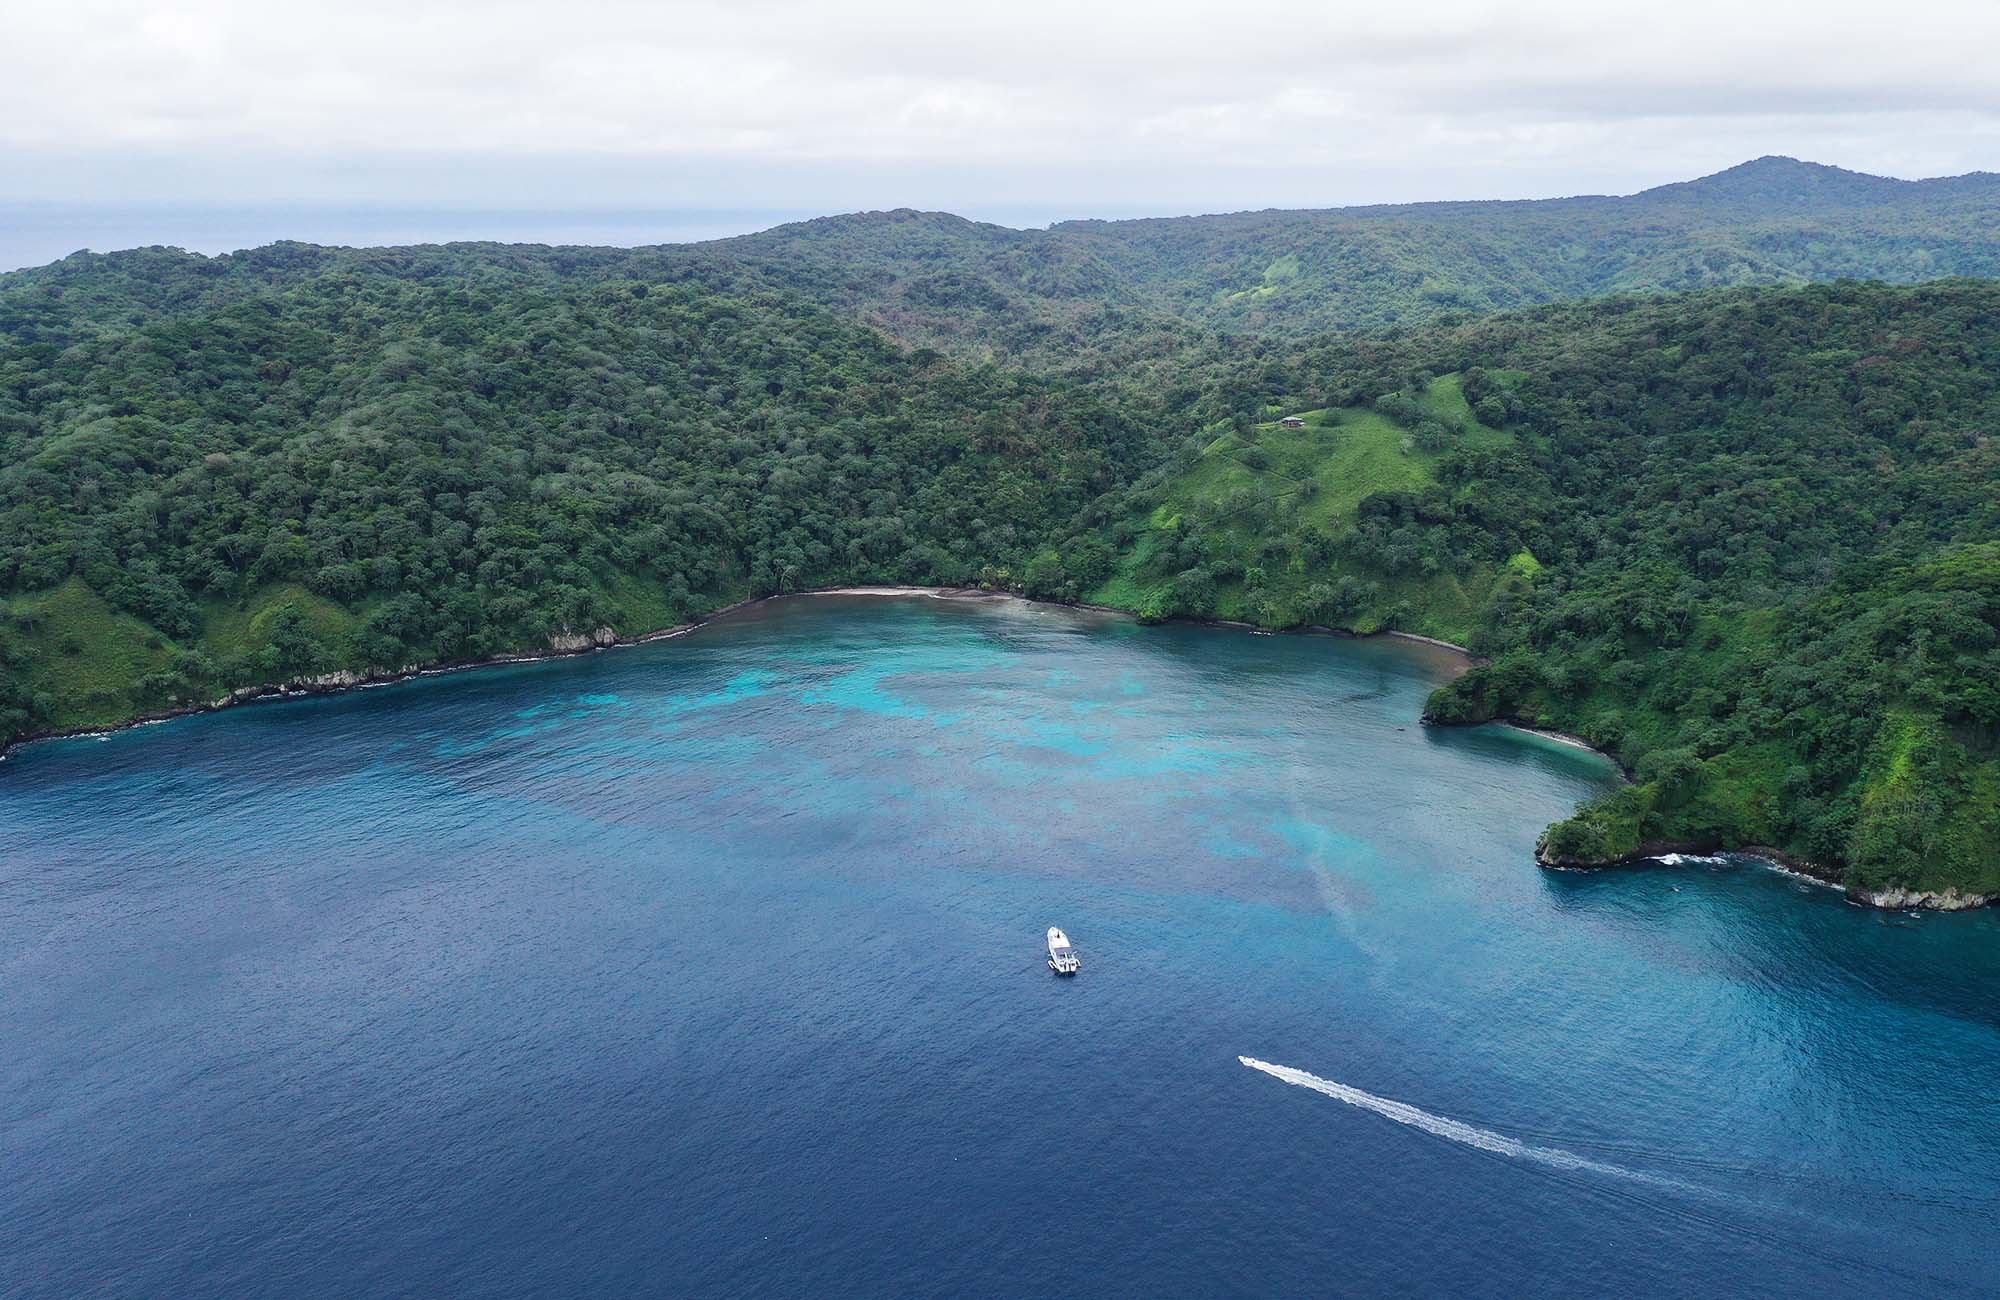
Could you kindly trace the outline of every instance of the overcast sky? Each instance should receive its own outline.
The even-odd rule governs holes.
[[[1629,191],[1776,152],[1909,178],[2000,167],[2000,0],[1874,2],[1536,0],[1504,4],[1401,0],[1288,2],[847,0],[843,3],[425,0],[7,0],[0,98],[0,199],[137,204],[187,200],[570,208],[653,207],[827,211],[909,205],[975,212],[1120,213]]]

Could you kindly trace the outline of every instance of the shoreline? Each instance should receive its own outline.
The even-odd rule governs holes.
[[[173,706],[113,724],[56,729],[18,737],[0,748],[0,762],[15,749],[40,742],[68,739],[103,738],[129,729],[218,712],[241,705],[267,701],[334,695],[478,669],[549,662],[612,649],[643,645],[687,635],[716,620],[769,601],[807,595],[906,595],[947,596],[956,589],[934,588],[857,587],[823,589],[750,598],[725,605],[695,620],[625,637],[604,626],[589,633],[562,633],[551,637],[548,646],[534,651],[501,651],[492,655],[452,660],[432,660],[395,669],[364,670],[344,669],[276,684],[239,687],[214,700]]]
[[[1796,879],[1812,886],[1838,891],[1847,903],[1876,910],[1956,912],[1977,910],[2000,904],[2000,895],[1962,894],[1953,887],[1941,891],[1915,890],[1900,886],[1870,892],[1848,884],[1837,871],[1769,845],[1748,845],[1732,848],[1682,841],[1650,841],[1627,853],[1599,861],[1549,860],[1538,843],[1534,859],[1543,870],[1586,873],[1644,866],[1677,869],[1690,863],[1705,864],[1746,860],[1763,869]]]
[[[214,700],[160,710],[107,726],[67,728],[20,737],[0,748],[0,763],[17,748],[45,741],[94,738],[263,701],[329,696],[484,668],[540,663],[687,636],[723,618],[777,601],[832,596],[1018,602],[1022,604],[1136,620],[1134,611],[1083,602],[1048,601],[984,588],[859,584],[773,594],[736,601],[688,622],[625,637],[604,626],[588,634],[565,633],[552,637],[544,650],[504,652],[471,659],[434,661],[381,671],[342,670],[280,684],[240,687]],[[1895,888],[1870,894],[1848,888],[1835,872],[1768,846],[1716,847],[1664,842],[1644,844],[1632,853],[1601,862],[1552,862],[1544,860],[1538,845],[1534,860],[1542,869],[1588,871],[1651,863],[1678,865],[1677,859],[1724,855],[1752,859],[1772,870],[1842,892],[1849,902],[1885,910],[1924,909],[1955,912],[2000,904],[2000,897]],[[1393,640],[1443,651],[1457,660],[1445,669],[1455,676],[1486,660],[1466,647],[1432,637],[1395,630],[1362,633],[1319,625],[1279,631],[1233,620],[1174,618],[1165,622],[1246,631],[1263,635],[1322,635],[1351,640]],[[1628,783],[1633,775],[1616,756],[1575,735],[1535,726],[1515,718],[1498,718],[1468,726],[1493,725],[1588,752],[1609,762]]]
[[[1610,764],[1624,783],[1631,784],[1636,779],[1632,770],[1618,755],[1594,745],[1584,738],[1574,734],[1537,726],[1514,717],[1498,717],[1489,723],[1451,724],[1426,722],[1431,726],[1480,725],[1495,725],[1520,733],[1530,735],[1592,754]]]
[[[0,747],[0,763],[16,749],[41,742],[106,737],[134,728],[218,712],[245,704],[339,694],[483,668],[534,664],[624,647],[644,645],[688,635],[716,621],[771,602],[810,597],[843,596],[1008,601],[1135,620],[1135,611],[1084,602],[1049,601],[981,587],[936,587],[889,584],[856,584],[779,593],[735,601],[688,622],[625,636],[606,626],[587,633],[566,632],[552,636],[546,646],[537,650],[507,651],[473,658],[427,661],[394,669],[363,670],[345,669],[280,683],[238,687],[212,700],[171,706],[111,724],[59,728],[20,736]],[[1458,658],[1448,669],[1455,676],[1484,661],[1467,648],[1435,638],[1395,630],[1361,633],[1318,625],[1277,631],[1233,620],[1174,618],[1165,622],[1244,630],[1270,635],[1323,635],[1356,640],[1396,640],[1437,648]]]

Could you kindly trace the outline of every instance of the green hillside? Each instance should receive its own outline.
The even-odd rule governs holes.
[[[464,250],[337,256],[285,247],[219,261],[159,250],[88,259],[0,279],[0,735],[103,724],[253,686],[331,672],[490,656],[608,627],[630,635],[685,620],[746,595],[856,580],[964,583],[1024,563],[1030,549],[1148,454],[1146,439],[1166,426],[1152,405],[1118,394],[922,358],[795,296],[736,297],[707,286],[561,273]]]
[[[1113,576],[1087,596],[1091,602],[1132,610],[1148,617],[1215,617],[1280,627],[1329,623],[1364,632],[1393,627],[1448,639],[1466,638],[1491,590],[1510,573],[1503,564],[1468,573],[1432,573],[1416,579],[1386,571],[1354,546],[1368,517],[1363,505],[1371,499],[1411,498],[1439,486],[1437,469],[1454,449],[1499,449],[1512,444],[1512,435],[1473,418],[1456,375],[1437,379],[1417,394],[1389,393],[1380,405],[1288,413],[1303,423],[1294,429],[1275,419],[1221,432],[1178,462],[1156,487],[1135,492],[1132,511],[1118,530],[1132,536]]]

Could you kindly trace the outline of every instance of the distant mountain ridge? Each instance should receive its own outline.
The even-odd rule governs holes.
[[[1909,179],[1881,176],[1779,155],[1765,155],[1692,180],[1665,183],[1628,194],[1582,194],[1534,199],[1459,199],[1349,205],[1324,208],[1277,208],[1185,216],[1114,219],[1085,218],[1054,223],[1053,229],[1121,227],[1146,223],[1203,221],[1283,215],[1306,220],[1337,214],[1352,216],[1471,216],[1502,210],[1549,210],[1582,205],[1632,206],[1691,200],[1698,203],[1768,203],[1774,215],[1783,211],[1786,201],[1809,200],[1831,206],[1869,206],[1908,197],[1920,190],[1934,194],[1983,192],[1988,199],[2000,198],[2000,172],[1977,171],[1944,177]]]
[[[1704,177],[1619,196],[1423,203],[1058,223],[1046,229],[1015,229],[939,212],[900,209],[825,216],[709,243],[624,248],[469,243],[352,250],[286,242],[210,259],[163,249],[80,255],[17,275],[53,283],[81,274],[100,255],[124,262],[187,256],[205,264],[201,293],[229,296],[337,264],[372,271],[475,254],[496,276],[675,277],[734,292],[765,290],[801,295],[913,345],[1027,369],[1094,372],[1159,365],[1209,338],[1268,339],[1409,328],[1549,303],[1614,295],[1854,279],[1900,283],[2000,276],[2000,175],[1989,171],[1912,182],[1768,155]]]
[[[1931,194],[1983,194],[1988,200],[2000,195],[2000,173],[1974,172],[1954,176],[1912,180],[1880,176],[1776,155],[1767,155],[1694,180],[1658,186],[1631,196],[1635,201],[1690,197],[1703,202],[1751,202],[1776,206],[1801,203],[1822,203],[1864,206],[1895,202],[1922,191]]]
[[[705,246],[872,318],[906,340],[949,345],[958,338],[1017,339],[1016,357],[1033,360],[1040,348],[1060,358],[1090,341],[1093,319],[1110,305],[1227,333],[1301,335],[1333,330],[1376,330],[1550,302],[1612,294],[1857,278],[1909,283],[1938,277],[2000,275],[2000,175],[1986,172],[1909,182],[1771,155],[1708,176],[1628,195],[1489,202],[1450,202],[1059,223],[1046,230],[1017,230],[907,209],[820,218]]]

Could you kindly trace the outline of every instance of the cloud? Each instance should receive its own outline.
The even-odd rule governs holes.
[[[745,2],[262,0],[23,0],[10,16],[10,75],[0,82],[0,193],[9,198],[220,198],[572,203],[709,202],[823,206],[1071,200],[1083,208],[1143,200],[1217,206],[1256,191],[1269,204],[1630,189],[1778,151],[1907,176],[2000,166],[2000,87],[1975,52],[2000,44],[2000,5],[1917,0],[1899,5],[1698,0],[1646,7],[1568,0],[1530,5],[1424,0],[1395,4],[1045,0],[981,6],[895,0]]]

